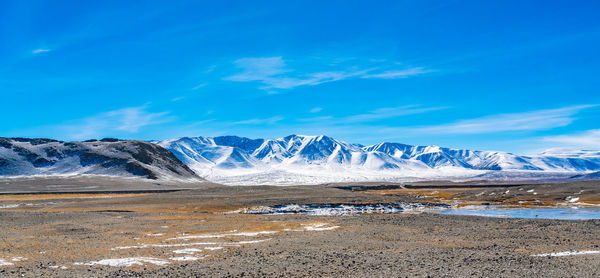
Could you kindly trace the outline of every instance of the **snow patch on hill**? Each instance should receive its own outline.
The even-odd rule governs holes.
[[[200,180],[197,174],[180,161],[169,151],[157,145],[142,141],[106,139],[100,141],[94,140],[83,142],[66,142],[48,139],[4,138],[0,138],[0,176],[47,176],[82,175],[86,174],[129,177],[137,177],[151,179],[188,180]]]

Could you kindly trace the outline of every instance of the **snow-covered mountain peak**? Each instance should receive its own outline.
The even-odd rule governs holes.
[[[153,178],[196,178],[200,176],[212,181],[233,184],[298,184],[351,181],[394,181],[400,179],[452,179],[472,177],[500,177],[507,175],[541,176],[550,174],[567,176],[592,177],[589,173],[600,171],[600,152],[588,150],[551,149],[534,156],[525,156],[503,152],[456,149],[437,146],[420,146],[389,142],[366,146],[352,144],[327,136],[291,135],[273,139],[253,139],[237,136],[199,137],[182,137],[168,140],[144,142],[112,139],[90,140],[83,142],[64,142],[48,139],[0,138],[0,175],[61,174],[77,174],[82,173],[148,177]]]
[[[262,145],[265,140],[263,139],[251,139],[243,137],[235,136],[220,136],[218,137],[214,137],[213,140],[217,145],[221,146],[225,146],[238,148],[248,152],[253,152]]]
[[[546,152],[537,156],[520,156],[505,152],[452,149],[438,146],[417,146],[398,143],[386,142],[368,146],[347,143],[324,135],[311,136],[307,135],[291,135],[274,139],[252,139],[235,136],[224,136],[212,138],[200,137],[191,144],[185,140],[166,140],[157,143],[168,149],[202,176],[218,181],[234,176],[255,177],[275,172],[284,176],[306,176],[319,175],[323,177],[343,175],[344,179],[359,179],[376,180],[380,177],[412,177],[426,175],[440,177],[447,176],[483,174],[487,171],[527,171],[550,172],[583,172],[600,170],[600,154],[589,151],[569,152]]]

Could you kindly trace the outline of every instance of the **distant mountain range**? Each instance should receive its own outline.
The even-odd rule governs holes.
[[[109,139],[97,140],[91,140],[83,142],[65,142],[48,139],[0,138],[0,176],[62,175],[87,174],[130,177],[140,177],[150,179],[202,180],[198,175],[179,160],[172,153],[157,145],[143,141]]]
[[[234,136],[206,137],[185,137],[161,141],[143,141],[108,139],[79,142],[65,142],[47,139],[0,138],[0,176],[87,174],[139,177],[151,179],[192,180],[206,179],[226,184],[309,184],[356,181],[405,181],[431,179],[463,180],[468,179],[486,179],[490,180],[507,179],[515,180],[522,179],[596,179],[600,170],[600,151],[574,151],[555,149],[547,151],[535,156],[525,156],[502,152],[452,149],[435,146],[416,146],[397,143],[384,143],[368,146],[347,143],[327,136],[313,136],[291,135],[282,138],[272,139],[252,139]]]
[[[187,137],[153,142],[169,150],[199,175],[213,181],[234,184],[248,184],[265,183],[274,184],[349,181],[420,179],[452,179],[474,177],[501,177],[503,173],[512,172],[511,176],[537,176],[541,173],[563,177],[600,170],[600,151],[572,151],[553,149],[535,156],[523,156],[504,152],[451,149],[434,146],[416,146],[397,143],[384,143],[368,146],[347,143],[327,136],[311,136],[291,135],[282,138],[274,139],[252,139],[234,136],[208,137]]]

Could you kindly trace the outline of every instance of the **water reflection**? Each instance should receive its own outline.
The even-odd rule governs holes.
[[[440,211],[438,213],[456,215],[468,215],[492,217],[513,218],[533,218],[546,219],[569,220],[577,220],[600,219],[600,208],[505,208],[497,206],[481,206],[476,208],[467,208],[451,209]]]

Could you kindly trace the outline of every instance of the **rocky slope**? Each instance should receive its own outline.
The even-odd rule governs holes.
[[[4,138],[0,138],[0,176],[49,175],[93,174],[100,175],[132,177],[140,177],[150,179],[167,179],[200,180],[201,178],[166,149],[154,144],[142,141],[109,139],[93,140],[82,142],[66,142],[48,139]]]

